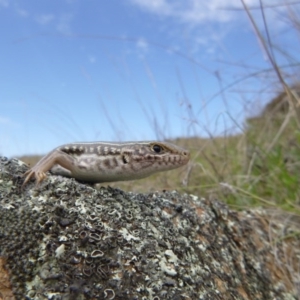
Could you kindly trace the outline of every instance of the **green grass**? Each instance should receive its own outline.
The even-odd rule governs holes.
[[[227,137],[207,140],[198,148],[195,143],[191,148],[193,155],[193,166],[190,176],[189,184],[186,190],[192,193],[210,197],[214,194],[216,198],[225,201],[232,206],[245,207],[262,206],[275,207],[298,214],[300,213],[300,178],[299,174],[300,160],[300,133],[297,121],[297,113],[289,116],[290,112],[270,111],[250,120],[243,134]],[[200,147],[202,151],[197,151]]]

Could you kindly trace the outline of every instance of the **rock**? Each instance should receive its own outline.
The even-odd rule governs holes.
[[[35,299],[172,299],[297,299],[299,284],[299,241],[295,238],[284,239],[284,235],[290,234],[293,229],[277,222],[272,222],[263,210],[239,212],[231,210],[224,204],[216,200],[209,201],[192,195],[182,194],[173,191],[144,194],[126,193],[118,189],[106,188],[95,189],[89,185],[80,183],[72,179],[51,175],[37,187],[33,181],[22,188],[23,179],[22,175],[27,169],[26,165],[15,159],[0,158],[0,299]]]

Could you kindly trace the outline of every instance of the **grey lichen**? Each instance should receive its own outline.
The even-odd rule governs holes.
[[[171,192],[144,194],[126,193],[118,189],[106,188],[95,189],[91,186],[66,178],[51,175],[37,188],[33,182],[22,188],[22,175],[28,167],[17,160],[0,159],[0,257],[6,262],[5,267],[9,273],[11,286],[15,299],[151,299],[297,299],[297,264],[299,267],[299,241],[294,239],[287,242],[280,240],[274,241],[283,231],[283,224],[274,224],[268,220],[262,211],[254,212],[249,211],[241,213],[229,210],[227,206],[215,200],[210,201],[190,195]],[[0,296],[1,294],[1,273],[0,275]],[[291,254],[288,260],[286,253]]]

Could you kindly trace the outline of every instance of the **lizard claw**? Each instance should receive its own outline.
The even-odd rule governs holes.
[[[26,185],[29,180],[33,177],[36,179],[38,185],[41,181],[42,181],[47,177],[45,173],[43,172],[37,171],[33,168],[31,168],[31,169],[25,172],[23,176],[23,177],[27,176],[26,177],[23,183],[23,186]]]

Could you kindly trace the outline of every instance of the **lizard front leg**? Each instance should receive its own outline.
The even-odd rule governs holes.
[[[33,177],[37,180],[37,184],[44,180],[47,176],[46,177],[46,172],[52,168],[53,166],[57,164],[70,171],[72,171],[72,167],[74,166],[74,157],[60,150],[56,149],[43,157],[38,163],[26,172],[23,176],[27,176],[26,177],[24,181],[23,186]]]

